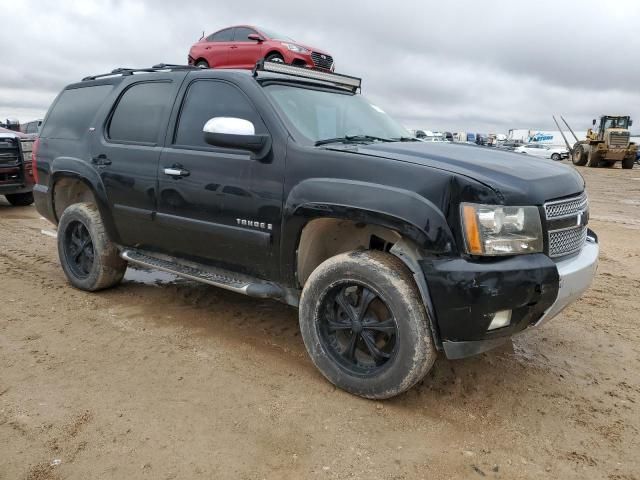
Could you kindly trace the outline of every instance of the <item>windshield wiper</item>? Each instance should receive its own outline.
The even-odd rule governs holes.
[[[339,137],[320,140],[316,141],[314,145],[317,146],[333,143],[359,143],[371,141],[390,142],[395,141],[387,138],[378,137],[369,135],[346,135],[343,137]]]

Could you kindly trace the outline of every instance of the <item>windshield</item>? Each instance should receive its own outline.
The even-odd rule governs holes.
[[[351,137],[376,137],[380,139],[392,139],[397,140],[412,136],[409,132],[390,117],[379,107],[372,104],[360,95],[326,91],[280,85],[271,85],[264,88],[286,118],[291,127],[312,143],[324,140]]]
[[[605,120],[604,128],[606,129],[611,128],[627,128],[628,117],[606,117]]]
[[[259,28],[259,30],[271,39],[276,40],[280,40],[284,41],[295,42],[295,40],[294,40],[290,37],[269,29]]]

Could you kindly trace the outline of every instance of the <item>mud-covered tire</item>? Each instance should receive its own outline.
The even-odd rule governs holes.
[[[592,149],[590,153],[589,151],[588,158],[587,167],[593,168],[597,168],[600,167],[601,160],[602,156],[594,150]]]
[[[588,160],[588,156],[585,148],[582,144],[578,144],[574,146],[574,148],[571,157],[573,164],[577,166],[585,166]]]
[[[76,288],[87,291],[95,291],[111,287],[119,283],[122,279],[128,264],[120,258],[117,248],[108,237],[97,207],[93,204],[87,203],[78,203],[70,206],[65,210],[59,222],[57,238],[59,258],[64,272],[70,283]],[[88,260],[80,265],[77,259],[80,258]],[[83,244],[84,253],[76,255]],[[78,232],[83,232],[85,237],[74,235]],[[79,238],[83,238],[81,246],[77,244]]]
[[[437,355],[432,339],[428,315],[410,271],[397,257],[387,253],[363,250],[340,254],[325,261],[313,271],[306,283],[301,296],[299,319],[302,336],[312,361],[324,376],[333,384],[353,394],[372,399],[386,399],[402,393],[420,381],[433,365]],[[322,326],[330,312],[326,307],[332,293],[344,285],[357,285],[349,288],[365,288],[377,295],[371,306],[380,301],[395,322],[394,346],[390,356],[381,367],[374,367],[373,371],[361,371],[344,363],[336,354],[335,343],[327,340]],[[352,336],[356,330],[350,330]]]
[[[31,205],[34,201],[33,192],[27,192],[25,193],[6,194],[5,196],[8,202],[13,206],[27,206]]]
[[[631,158],[627,158],[623,159],[622,164],[622,168],[625,169],[631,169],[634,167],[634,163],[637,161],[632,157]]]

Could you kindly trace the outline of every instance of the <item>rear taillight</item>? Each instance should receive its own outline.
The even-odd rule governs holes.
[[[31,157],[34,182],[37,184],[39,183],[38,173],[37,168],[37,154],[39,147],[40,139],[39,137],[35,139],[35,140],[32,147]]]

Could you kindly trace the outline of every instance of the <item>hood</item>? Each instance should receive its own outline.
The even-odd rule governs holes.
[[[21,132],[8,129],[1,127],[0,128],[0,134],[7,135],[5,136],[12,135],[18,138],[29,138],[29,136],[28,135]]]
[[[426,143],[422,142],[394,142],[363,145],[333,145],[329,148],[336,150],[347,150],[352,153],[386,158],[425,166],[468,177],[484,184],[492,189],[504,200],[505,204],[518,205],[541,205],[547,201],[577,194],[584,190],[584,181],[580,174],[572,167],[547,159],[472,145],[441,142]]]

